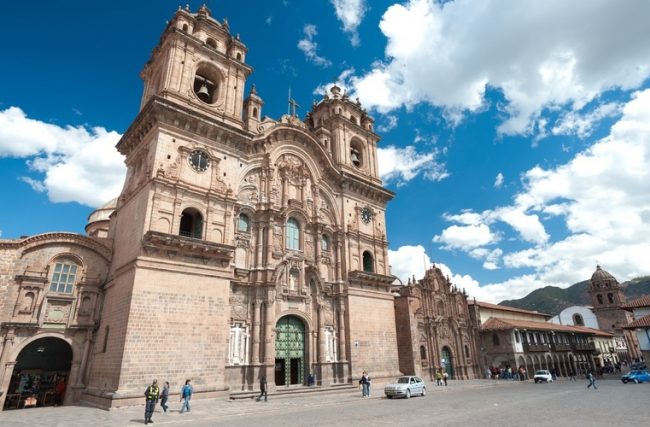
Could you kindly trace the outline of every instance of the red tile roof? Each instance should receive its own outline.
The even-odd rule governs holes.
[[[550,331],[563,332],[582,333],[607,337],[612,337],[613,335],[603,331],[595,329],[579,326],[562,325],[548,322],[539,322],[523,320],[505,319],[490,317],[486,322],[481,325],[480,329],[483,331],[491,331],[517,329],[543,330]]]
[[[480,307],[497,310],[515,312],[528,314],[539,315],[546,317],[552,317],[552,315],[535,311],[531,311],[502,305],[493,304],[485,302],[477,301],[469,301],[468,304],[471,305],[476,305]]]
[[[650,314],[635,320],[624,327],[626,329],[648,328],[650,328]]]
[[[649,307],[650,307],[650,295],[645,295],[638,298],[628,302],[627,303],[622,305],[621,307],[629,310],[634,308]]]

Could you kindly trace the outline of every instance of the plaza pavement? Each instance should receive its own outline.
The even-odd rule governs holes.
[[[253,399],[234,400],[224,399],[197,400],[192,402],[192,412],[180,414],[180,402],[176,399],[171,400],[169,413],[163,415],[158,404],[153,417],[155,426],[266,426],[270,427],[303,426],[389,426],[398,425],[411,426],[452,425],[503,426],[562,426],[566,425],[587,426],[611,425],[618,419],[615,412],[602,407],[610,404],[624,414],[639,408],[647,412],[646,402],[650,394],[650,384],[624,386],[617,380],[599,381],[599,392],[589,392],[585,389],[586,381],[580,380],[575,383],[561,380],[553,384],[534,385],[531,381],[523,382],[503,380],[472,380],[468,381],[450,381],[448,388],[428,383],[426,398],[414,398],[409,401],[387,400],[383,395],[383,383],[373,384],[371,399],[362,399],[360,390],[342,390],[336,393],[313,393],[294,395],[269,395],[269,402],[257,402]],[[143,426],[144,398],[143,405],[106,411],[88,407],[76,406],[36,408],[0,412],[0,426],[92,426]],[[621,402],[630,401],[630,408],[621,407]],[[595,415],[601,409],[606,409],[602,417]],[[633,422],[625,425],[643,425]]]

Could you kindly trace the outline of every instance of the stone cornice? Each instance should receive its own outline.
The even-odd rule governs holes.
[[[45,233],[27,237],[22,239],[0,241],[0,249],[19,249],[24,252],[31,251],[44,246],[65,243],[78,245],[90,250],[98,254],[108,262],[112,260],[112,250],[109,245],[110,240],[106,239],[102,241],[94,238],[74,233],[64,232],[54,232],[50,233]]]
[[[391,276],[375,273],[367,272],[356,270],[348,273],[348,281],[351,287],[368,287],[377,288],[389,292],[392,284],[395,281],[396,277],[391,275]]]
[[[199,256],[204,259],[210,259],[219,261],[222,263],[227,263],[233,258],[235,247],[228,245],[176,235],[152,231],[148,231],[142,238],[142,245],[143,249],[148,251],[155,250],[171,251],[188,255]]]

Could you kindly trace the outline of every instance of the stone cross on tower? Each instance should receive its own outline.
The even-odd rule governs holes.
[[[291,88],[289,88],[288,105],[288,114],[292,116],[293,117],[297,117],[296,110],[301,107],[297,104],[296,100],[291,97]]]

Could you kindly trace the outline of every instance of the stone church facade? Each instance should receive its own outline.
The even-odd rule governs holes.
[[[247,48],[238,37],[230,34],[227,21],[218,22],[204,6],[199,11],[179,10],[168,24],[141,75],[145,86],[139,113],[116,147],[127,163],[127,177],[119,198],[90,215],[86,236],[67,233],[51,233],[0,243],[0,404],[19,407],[25,390],[39,380],[42,390],[63,379],[67,385],[66,402],[86,402],[103,408],[140,403],[144,386],[154,378],[170,381],[173,389],[191,377],[197,397],[211,397],[256,389],[260,378],[266,376],[271,389],[303,385],[311,373],[322,387],[348,383],[366,369],[376,378],[399,375],[395,313],[387,254],[385,209],[394,194],[383,188],[378,176],[377,153],[378,135],[373,132],[373,119],[335,86],[301,121],[293,113],[274,121],[262,115],[263,102],[253,86],[245,97],[246,80],[253,70],[246,63]],[[45,371],[37,368],[40,355],[58,354],[68,362]]]
[[[426,271],[422,280],[409,280],[407,285],[395,289],[399,294],[395,300],[395,312],[397,328],[400,370],[406,374],[418,375],[429,380],[434,380],[438,370],[446,371],[451,379],[467,379],[482,378],[478,362],[478,326],[471,320],[468,306],[467,295],[444,277],[440,269],[434,265]]]

